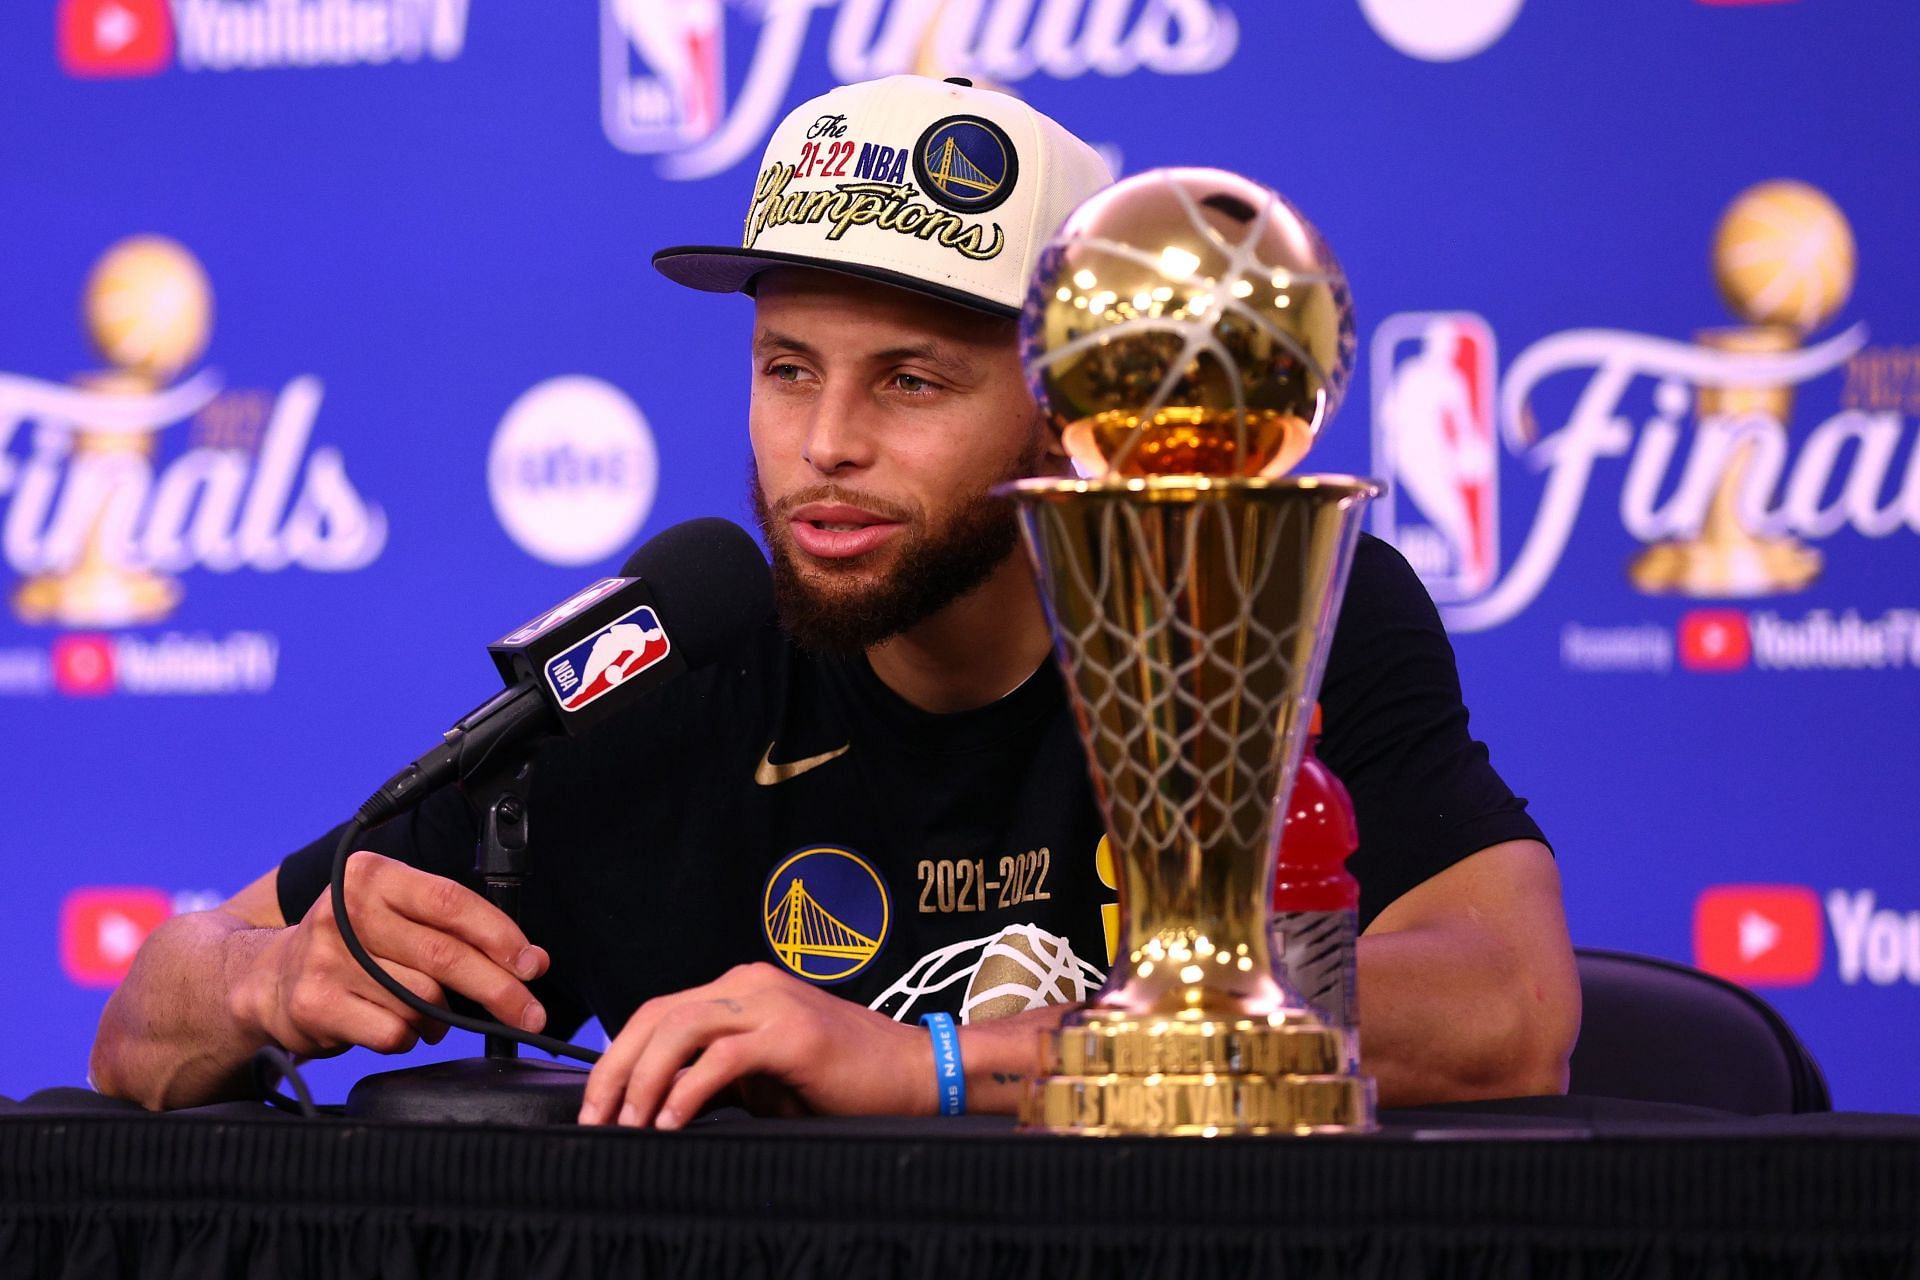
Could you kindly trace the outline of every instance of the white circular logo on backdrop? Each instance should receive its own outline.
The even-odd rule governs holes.
[[[622,391],[607,383],[587,376],[561,376],[536,385],[513,402],[497,428],[488,457],[488,491],[499,522],[515,543],[534,557],[556,565],[575,566],[603,559],[627,547],[641,528],[656,495],[659,462],[652,434],[641,411]]]
[[[1359,0],[1361,11],[1380,37],[1407,56],[1435,62],[1455,61],[1477,55],[1501,38],[1511,25],[1526,0]]]

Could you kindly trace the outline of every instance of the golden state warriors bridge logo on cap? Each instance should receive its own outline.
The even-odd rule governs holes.
[[[993,122],[977,116],[951,116],[934,123],[922,135],[913,154],[915,174],[928,197],[956,212],[977,213],[997,208],[1011,194],[1018,177],[1018,156],[1007,133]]]
[[[803,978],[822,985],[847,980],[866,967],[884,946],[890,925],[890,902],[884,881],[864,858],[849,850],[824,845],[798,851],[782,861],[768,878],[763,899],[763,925],[768,945],[784,968]]]

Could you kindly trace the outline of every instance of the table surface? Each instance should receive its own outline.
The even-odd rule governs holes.
[[[1751,1118],[1693,1108],[1592,1098],[1523,1099],[1385,1113],[1379,1134],[1341,1139],[1091,1139],[1017,1134],[1005,1117],[768,1120],[721,1112],[680,1133],[367,1123],[336,1117],[299,1119],[257,1104],[226,1104],[156,1117],[79,1090],[50,1090],[0,1107],[0,1273],[179,1275],[245,1271],[271,1275],[942,1274],[1058,1275],[1139,1273],[1406,1275],[1437,1270],[1523,1275],[1689,1272],[1920,1276],[1920,1117],[1839,1113]]]

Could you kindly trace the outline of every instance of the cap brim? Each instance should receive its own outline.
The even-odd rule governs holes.
[[[804,267],[878,282],[930,296],[997,317],[1016,318],[1019,309],[906,274],[883,269],[796,254],[722,246],[678,246],[659,250],[650,259],[657,270],[677,283],[703,291],[721,293],[747,291],[755,276],[778,266]]]

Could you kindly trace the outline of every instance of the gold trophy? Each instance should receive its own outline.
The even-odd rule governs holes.
[[[1714,272],[1723,300],[1746,325],[1701,331],[1694,338],[1700,346],[1742,355],[1786,355],[1798,350],[1805,335],[1824,324],[1843,305],[1853,286],[1855,245],[1845,216],[1822,192],[1803,183],[1777,179],[1742,191],[1723,215],[1713,242]],[[1630,579],[1641,592],[1706,597],[1748,597],[1801,591],[1819,577],[1822,554],[1789,535],[1758,537],[1742,524],[1738,508],[1754,444],[1740,444],[1730,456],[1696,539],[1655,543],[1636,556],[1629,568]],[[1701,386],[1695,404],[1698,423],[1732,422],[1759,414],[1786,426],[1794,397],[1790,385]]]
[[[1020,325],[1027,370],[1084,478],[1018,480],[999,491],[1017,501],[1120,872],[1120,928],[1114,967],[1092,1002],[1044,1037],[1045,1068],[1024,1099],[1021,1123],[1030,1130],[1088,1134],[1295,1134],[1363,1131],[1374,1127],[1374,1092],[1349,1031],[1324,1024],[1277,970],[1266,927],[1274,863],[1273,823],[1299,760],[1365,506],[1380,487],[1348,476],[1284,478],[1340,403],[1356,347],[1346,278],[1317,232],[1280,195],[1235,174],[1202,168],[1147,172],[1104,190],[1077,209],[1041,257]]]
[[[111,369],[81,375],[74,381],[89,391],[109,395],[146,396],[166,386],[204,351],[211,329],[211,289],[202,267],[190,252],[171,239],[144,234],[119,241],[102,256],[88,278],[83,299],[88,335]],[[115,503],[106,503],[93,527],[87,530],[78,563],[68,572],[31,577],[14,593],[14,610],[23,623],[73,626],[127,626],[158,621],[174,611],[182,594],[178,582],[152,570],[116,563],[103,527]],[[74,438],[74,466],[110,479],[123,464],[144,469],[155,445],[151,432],[100,429],[81,423]]]

